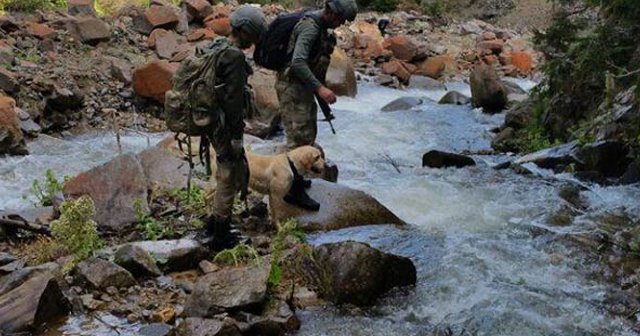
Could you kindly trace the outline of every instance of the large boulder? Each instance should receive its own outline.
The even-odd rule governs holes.
[[[251,309],[257,307],[266,299],[267,287],[267,282],[270,272],[270,263],[263,259],[259,266],[252,262],[249,265],[235,268],[227,268],[220,271],[208,274],[198,279],[193,291],[186,301],[184,315],[190,317],[209,317],[227,311],[231,311],[243,309]]]
[[[346,52],[337,46],[331,56],[331,61],[326,76],[326,84],[329,89],[333,90],[336,95],[343,96],[355,97],[357,93],[357,85],[355,71],[352,63]]]
[[[431,150],[423,155],[422,162],[422,167],[441,168],[452,167],[461,168],[467,166],[472,166],[476,164],[474,160],[467,156],[453,153],[449,153],[441,151],[435,150]]]
[[[407,258],[385,253],[360,242],[347,241],[345,242],[324,244],[314,247],[311,260],[306,260],[303,265],[303,271],[305,278],[313,287],[317,288],[322,297],[337,304],[349,303],[362,306],[370,305],[374,303],[376,299],[394,287],[409,286],[416,284],[416,269],[412,261]]]
[[[146,64],[140,66],[136,68],[133,74],[133,89],[139,96],[154,99],[157,103],[164,104],[164,97],[166,92],[171,89],[173,76],[179,65],[164,60],[153,60]]]
[[[98,44],[99,42],[108,41],[111,36],[110,26],[99,18],[83,16],[84,17],[70,19],[67,23],[67,29],[71,35],[78,39],[82,42],[87,44],[94,45]]]
[[[417,74],[427,76],[436,79],[440,78],[445,72],[451,71],[455,69],[455,61],[451,56],[447,55],[442,55],[438,56],[431,57],[422,62],[418,65]]]
[[[606,177],[622,177],[631,161],[628,157],[629,152],[629,148],[623,143],[615,141],[600,141],[588,144],[581,147],[577,155],[580,161],[579,169],[587,171],[594,171],[599,173]]]
[[[424,103],[426,101],[422,98],[414,97],[402,97],[397,99],[396,99],[382,107],[380,111],[387,112],[406,111],[411,109]]]
[[[195,240],[183,239],[177,240],[144,241],[129,243],[134,247],[142,249],[153,257],[165,271],[181,271],[196,268],[201,260],[205,258],[208,250]]]
[[[307,190],[310,197],[320,203],[320,211],[315,212],[306,210],[283,202],[275,204],[275,211],[279,220],[285,220],[289,218],[297,219],[301,228],[308,232],[334,230],[348,227],[375,224],[392,224],[401,225],[405,223],[374,198],[363,192],[335,183],[314,179],[311,188]]]
[[[26,144],[21,128],[19,118],[16,112],[16,101],[9,97],[0,97],[0,155],[4,154],[19,155],[24,155],[28,154],[28,150]]]
[[[109,287],[123,288],[135,285],[136,281],[130,272],[118,265],[109,261],[95,257],[91,257],[79,263],[76,267],[74,271],[79,283],[87,285],[95,289],[105,289]]]
[[[404,35],[398,35],[390,37],[385,40],[383,45],[385,49],[390,50],[395,58],[405,61],[410,62],[418,54],[418,49],[414,42],[408,37]]]
[[[136,157],[140,163],[148,183],[148,189],[151,190],[173,189],[185,187],[188,178],[189,170],[188,162],[179,158],[166,149],[157,146],[145,150],[136,155]]]
[[[406,64],[396,59],[391,60],[382,64],[382,73],[390,75],[397,77],[401,82],[405,84],[409,82],[411,76],[411,72],[409,70],[406,66]]]
[[[579,147],[576,141],[545,149],[526,155],[514,161],[515,165],[520,165],[531,162],[542,168],[553,169],[559,166],[565,166],[574,163],[581,162],[577,155]]]
[[[429,90],[446,90],[446,86],[442,83],[430,77],[418,75],[415,75],[410,78],[408,87],[412,89]]]
[[[142,166],[134,154],[124,154],[102,165],[81,174],[65,183],[64,193],[70,197],[75,198],[85,195],[89,195],[95,203],[96,209],[95,219],[99,227],[117,231],[131,224],[136,221],[136,213],[132,204],[139,202],[143,211],[148,211],[147,195],[148,183]]]
[[[177,336],[239,336],[243,335],[236,325],[234,323],[230,323],[217,319],[208,319],[193,317],[188,317],[182,322],[177,330]]]
[[[507,95],[504,85],[499,79],[498,74],[492,66],[485,64],[478,64],[473,70],[470,77],[470,83],[472,95],[472,104],[476,107],[482,107],[484,112],[491,113],[496,113],[502,111],[508,102]]]
[[[129,271],[134,277],[160,276],[162,273],[156,264],[156,262],[152,256],[145,250],[137,246],[129,244],[125,244],[116,251],[114,259],[114,262]]]
[[[30,276],[25,277],[24,281],[10,290],[0,294],[0,333],[14,334],[15,333],[28,333],[33,332],[44,324],[67,314],[70,309],[70,304],[63,294],[57,281],[53,274],[49,271],[32,272]]]
[[[466,105],[470,103],[471,99],[465,95],[457,91],[449,91],[439,100],[438,104],[445,104],[462,105]]]
[[[249,79],[249,83],[253,89],[257,115],[254,115],[248,122],[250,126],[245,132],[261,138],[269,137],[274,134],[277,129],[280,122],[279,107],[279,102],[277,93],[275,89],[276,77],[276,73],[266,69],[258,68]]]

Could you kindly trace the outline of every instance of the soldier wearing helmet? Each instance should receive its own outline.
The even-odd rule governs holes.
[[[219,250],[232,247],[239,242],[241,237],[237,230],[232,229],[231,219],[233,203],[238,191],[246,187],[248,175],[248,168],[244,154],[243,139],[245,100],[245,90],[248,78],[252,71],[241,49],[249,48],[258,41],[267,28],[265,17],[259,8],[248,6],[242,6],[232,13],[230,19],[232,30],[230,38],[219,38],[211,43],[210,51],[219,53],[215,66],[216,86],[220,88],[218,92],[223,118],[223,122],[215,132],[208,136],[217,153],[216,187],[212,207],[211,216],[207,219],[206,228],[208,234],[213,236],[211,247],[215,250]]]
[[[316,139],[317,129],[317,106],[314,99],[314,94],[329,104],[335,103],[336,97],[333,91],[324,86],[325,77],[336,40],[327,30],[336,28],[348,21],[354,20],[357,13],[357,6],[355,0],[327,0],[324,9],[310,12],[296,24],[291,35],[289,43],[289,52],[293,55],[288,67],[278,73],[278,79],[276,87],[281,108],[281,114],[286,134],[287,144],[290,149],[305,145],[313,145]]]

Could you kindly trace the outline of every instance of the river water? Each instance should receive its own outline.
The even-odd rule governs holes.
[[[475,156],[478,166],[461,169],[432,169],[420,167],[422,154],[432,148],[457,152],[465,150],[476,152],[489,149],[492,134],[488,131],[502,123],[503,115],[488,116],[466,106],[443,106],[430,101],[409,111],[383,113],[379,108],[400,96],[419,96],[438,100],[445,91],[400,91],[363,83],[356,99],[341,98],[334,108],[336,135],[332,135],[327,124],[321,122],[318,140],[331,160],[339,165],[341,183],[370,193],[411,225],[404,229],[382,226],[355,228],[310,236],[313,243],[349,240],[363,241],[389,252],[410,257],[418,268],[418,285],[407,293],[396,293],[382,300],[376,307],[362,311],[329,309],[297,312],[303,323],[299,335],[432,335],[437,330],[453,335],[635,335],[629,320],[610,314],[605,307],[608,294],[617,290],[610,285],[589,275],[589,268],[569,247],[553,236],[577,234],[596,229],[590,215],[623,208],[634,218],[640,218],[640,185],[603,187],[587,184],[583,196],[591,202],[587,212],[568,226],[556,227],[546,224],[546,216],[563,205],[557,191],[567,182],[575,183],[571,177],[540,171],[546,177],[522,176],[508,170],[494,170],[490,166],[508,159],[504,156]],[[106,161],[117,153],[114,136],[110,135],[86,135],[69,141],[42,137],[30,145],[33,156],[0,160],[0,209],[26,207],[29,203],[19,197],[28,190],[28,183],[49,168],[60,174],[72,175]],[[138,151],[158,141],[160,134],[147,139],[134,133],[123,137],[123,150]],[[88,334],[83,319],[74,319],[62,329],[66,335]],[[469,86],[459,83],[449,86],[469,95]],[[91,335],[108,335],[110,330],[92,331]],[[531,82],[519,82],[523,87],[530,88]]]

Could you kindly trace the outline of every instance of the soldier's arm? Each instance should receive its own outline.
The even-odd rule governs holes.
[[[293,52],[290,69],[295,77],[302,82],[305,87],[314,92],[320,87],[322,86],[321,82],[316,78],[310,68],[308,62],[310,58],[310,53],[320,34],[320,28],[311,20],[302,20],[297,26],[294,32],[297,36],[294,47]]]
[[[228,48],[219,57],[217,65],[219,80],[226,85],[219,91],[221,100],[221,106],[225,114],[226,129],[232,132],[231,137],[238,140],[242,137],[244,126],[243,116],[245,100],[244,99],[244,89],[249,75],[245,60],[245,56],[239,49],[233,48]]]

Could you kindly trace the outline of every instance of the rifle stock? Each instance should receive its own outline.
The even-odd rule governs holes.
[[[332,111],[330,107],[322,98],[317,95],[319,94],[315,94],[316,99],[325,118],[321,121],[326,121],[329,123],[331,130],[333,134],[337,134],[333,126],[332,121],[335,117],[332,113]]]

